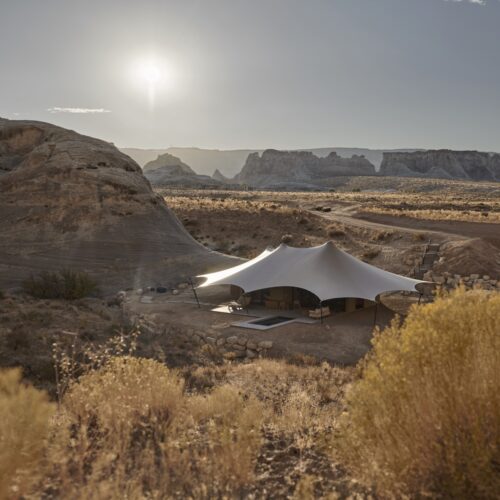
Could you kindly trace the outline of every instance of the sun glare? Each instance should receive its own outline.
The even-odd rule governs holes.
[[[153,85],[157,84],[161,81],[162,77],[162,71],[160,67],[157,63],[150,61],[141,64],[138,68],[138,76],[148,84],[153,84]]]
[[[163,59],[156,57],[147,57],[137,59],[134,64],[130,66],[130,75],[134,84],[139,91],[143,92],[147,95],[150,107],[154,107],[158,99],[161,95],[171,91],[174,86],[174,73],[171,66]]]

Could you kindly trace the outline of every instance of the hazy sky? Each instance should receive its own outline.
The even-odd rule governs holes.
[[[48,121],[125,146],[149,147],[192,146],[219,148],[297,148],[331,146],[352,146],[382,148],[411,147],[444,147],[500,151],[500,0],[227,0],[0,0],[0,116]]]

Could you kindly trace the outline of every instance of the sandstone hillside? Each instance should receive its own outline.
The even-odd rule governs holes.
[[[227,257],[209,251],[192,239],[161,198],[153,192],[140,167],[129,157],[119,151],[112,144],[46,123],[31,121],[15,121],[0,119],[0,232],[0,289],[19,285],[30,273],[67,268],[85,271],[96,277],[103,292],[125,287],[167,284],[221,264]]]

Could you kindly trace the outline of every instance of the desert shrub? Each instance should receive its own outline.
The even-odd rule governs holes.
[[[340,227],[336,226],[329,226],[327,229],[327,234],[330,238],[339,237],[344,237],[346,233],[345,234],[345,230]]]
[[[20,498],[26,491],[32,478],[32,471],[36,468],[43,455],[49,430],[50,419],[55,409],[55,405],[49,402],[46,393],[25,385],[21,381],[21,372],[18,368],[0,371],[0,498]]]
[[[413,239],[416,241],[424,241],[427,239],[427,235],[424,233],[413,233]]]
[[[83,272],[78,272],[70,270],[63,270],[59,272],[43,272],[36,276],[32,276],[23,283],[24,291],[36,298],[43,299],[60,299],[73,300],[85,297],[97,292],[97,284],[89,275]]]
[[[99,369],[85,374],[72,384],[64,396],[53,430],[53,439],[47,453],[45,468],[37,490],[63,497],[76,498],[106,497],[111,498],[229,498],[241,496],[242,489],[251,482],[261,439],[260,429],[265,412],[261,403],[254,397],[245,397],[235,388],[223,385],[204,395],[189,395],[184,392],[184,383],[180,375],[157,361],[124,356],[111,359]]]
[[[362,255],[362,258],[367,260],[371,260],[378,256],[380,253],[380,251],[381,250],[373,248],[375,249],[369,249],[365,251]]]
[[[381,494],[418,496],[423,494],[453,498],[494,498],[500,490],[500,391],[500,337],[498,323],[500,315],[500,294],[459,289],[452,294],[440,297],[432,304],[413,308],[402,326],[396,323],[375,336],[373,350],[364,364],[361,378],[348,394],[348,410],[340,426],[340,450],[345,461],[357,475],[376,486]]]
[[[283,234],[281,238],[281,242],[285,244],[292,242],[293,238],[293,235],[289,234]]]
[[[379,231],[373,235],[372,240],[375,241],[383,241],[389,239],[393,234],[393,232],[391,231]]]

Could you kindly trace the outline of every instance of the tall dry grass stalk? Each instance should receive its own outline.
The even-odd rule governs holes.
[[[375,486],[382,495],[406,494],[413,497],[422,494],[452,498],[498,498],[500,485],[500,294],[460,289],[450,295],[444,295],[432,304],[412,309],[404,324],[400,326],[396,323],[375,337],[373,351],[365,363],[361,380],[355,383],[348,395],[348,411],[341,420],[341,454],[356,475]]]

